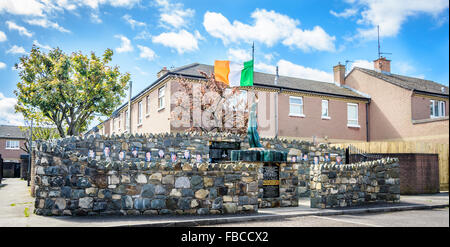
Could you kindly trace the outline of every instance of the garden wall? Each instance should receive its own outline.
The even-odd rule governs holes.
[[[344,157],[343,150],[329,147],[323,144],[315,145],[309,142],[293,140],[267,139],[262,140],[263,145],[267,148],[288,152],[288,162],[279,162],[279,198],[264,198],[262,172],[265,162],[232,162],[225,160],[220,163],[210,163],[210,150],[211,142],[241,142],[240,149],[248,149],[248,144],[244,136],[228,134],[218,134],[202,135],[198,133],[125,136],[124,135],[107,137],[98,135],[86,137],[73,137],[43,142],[36,141],[37,146],[33,160],[32,175],[32,191],[36,197],[34,213],[42,215],[99,215],[174,214],[212,214],[254,212],[260,207],[298,206],[298,196],[309,196],[309,168],[314,162],[314,158],[321,163],[334,164],[338,156]]]
[[[310,186],[311,192],[311,207],[316,208],[324,208],[352,206],[376,202],[399,202],[400,198],[400,179],[398,159],[394,158],[385,158],[380,160],[364,162],[355,164],[341,165],[324,164],[311,166],[310,170],[311,178]]]

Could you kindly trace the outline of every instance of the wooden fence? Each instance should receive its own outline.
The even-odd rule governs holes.
[[[439,158],[439,173],[440,191],[449,191],[449,144],[442,144],[419,142],[362,142],[360,143],[356,142],[354,143],[348,143],[330,144],[333,146],[342,148],[346,148],[351,145],[367,153],[429,153],[438,154]]]

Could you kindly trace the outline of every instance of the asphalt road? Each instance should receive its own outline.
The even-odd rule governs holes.
[[[216,227],[449,227],[449,207],[441,209],[425,210],[402,211],[396,212],[376,213],[352,215],[324,216],[310,216],[289,218],[278,221],[268,221],[241,223],[232,223],[228,224],[214,225]]]

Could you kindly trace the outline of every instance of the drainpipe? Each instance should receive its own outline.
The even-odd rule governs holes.
[[[131,133],[131,102],[132,86],[132,82],[130,79],[129,86],[129,95],[128,112],[128,119],[127,117],[128,126],[127,130],[130,135]]]
[[[369,142],[370,140],[369,124],[369,105],[371,101],[371,100],[370,98],[368,103],[366,103],[366,141]]]

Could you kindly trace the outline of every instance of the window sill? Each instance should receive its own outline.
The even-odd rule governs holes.
[[[164,110],[165,108],[166,107],[162,107],[157,109],[158,112]]]
[[[325,120],[329,120],[332,118],[328,116],[322,116],[321,119]]]
[[[138,127],[142,127],[143,124],[141,123],[136,126]]]
[[[5,150],[20,150],[20,148],[5,148]]]
[[[433,122],[449,120],[449,116],[444,116],[446,117],[440,117],[425,119],[416,120],[412,120],[412,124],[419,124]]]
[[[145,116],[147,119],[150,115],[151,114],[146,114]]]
[[[289,114],[289,117],[299,117],[303,118],[306,116],[302,114]]]
[[[352,128],[360,128],[360,125],[353,125],[347,124],[347,127]]]

